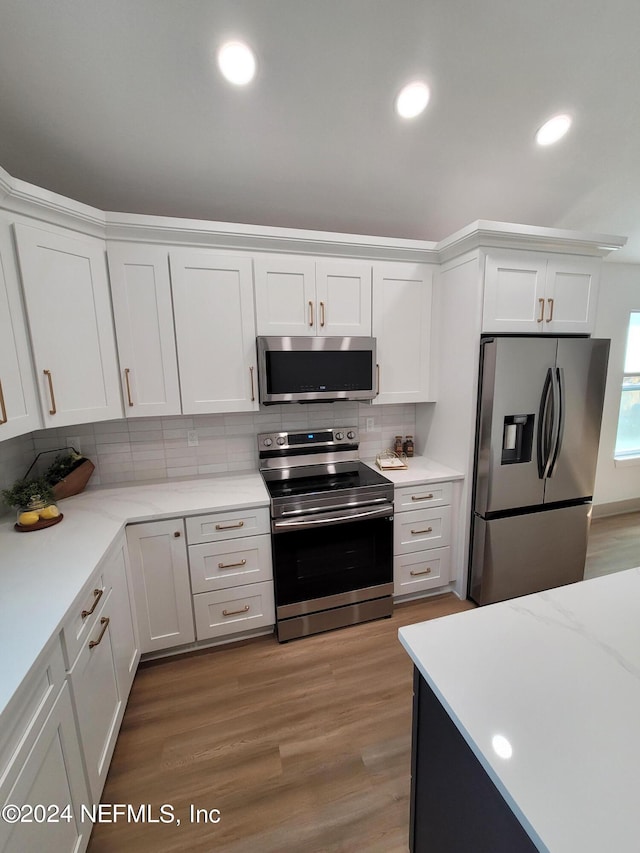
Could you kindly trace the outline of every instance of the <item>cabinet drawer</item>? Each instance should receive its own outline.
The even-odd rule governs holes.
[[[111,588],[110,582],[102,571],[92,577],[92,581],[86,585],[84,591],[71,608],[62,627],[62,639],[67,668],[70,669],[86,639],[91,633],[98,617],[98,612],[106,599]]]
[[[450,523],[451,509],[448,505],[436,508],[427,508],[406,512],[396,513],[394,517],[394,554],[404,554],[431,548],[445,546],[450,544]]]
[[[194,608],[197,640],[201,640],[235,633],[275,624],[275,615],[273,585],[271,582],[263,582],[222,590],[194,595]]]
[[[394,596],[404,595],[447,584],[450,577],[450,547],[442,547],[394,557]]]
[[[189,561],[193,593],[201,593],[246,584],[272,580],[271,540],[268,534],[189,546]]]
[[[270,533],[270,516],[268,507],[261,507],[253,509],[224,512],[186,518],[187,539],[189,545],[266,533]]]
[[[399,512],[433,506],[450,505],[452,497],[452,483],[447,482],[425,485],[411,486],[396,488],[395,493],[395,511]]]

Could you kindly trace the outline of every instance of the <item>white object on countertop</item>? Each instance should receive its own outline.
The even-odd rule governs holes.
[[[538,848],[556,853],[599,853],[608,849],[621,853],[638,850],[637,797],[640,780],[640,567],[399,629],[400,641]],[[507,759],[495,745],[506,741],[512,750]]]

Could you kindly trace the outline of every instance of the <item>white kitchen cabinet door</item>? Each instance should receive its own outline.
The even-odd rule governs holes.
[[[29,347],[25,319],[20,294],[19,284],[12,243],[8,224],[0,220],[0,441],[30,432],[40,428],[42,424],[34,374]]]
[[[130,593],[128,579],[130,572],[125,537],[123,535],[115,550],[105,562],[103,569],[104,577],[111,588],[109,614],[110,620],[111,641],[119,696],[126,703],[140,658],[140,652],[135,622],[133,603]]]
[[[254,260],[256,309],[257,317],[257,333],[262,336],[304,336],[316,334],[315,328],[317,319],[315,277],[315,261],[307,257],[272,255],[255,255]]]
[[[183,519],[166,520],[127,526],[127,541],[140,647],[141,653],[157,651],[192,642],[195,638],[190,581]]]
[[[378,394],[372,403],[381,404],[426,402],[433,399],[430,389],[431,353],[432,270],[428,265],[409,263],[394,263],[378,262],[373,267],[373,324],[372,333],[377,342],[378,384]]]
[[[206,251],[177,250],[170,253],[170,260],[183,414],[252,411],[258,410],[254,303],[251,259],[222,256]]]
[[[60,426],[118,418],[123,414],[118,375],[118,366],[104,247],[104,242],[90,238],[74,238],[22,225],[15,225],[15,233],[43,416],[45,426]]]
[[[255,255],[254,260],[257,325],[258,335],[289,336],[371,336],[371,264],[363,261],[309,258],[304,256]]]
[[[89,638],[81,650],[69,674],[78,727],[92,801],[99,802],[101,796],[124,710],[124,700],[119,694],[114,654],[112,620],[116,605],[111,593],[102,605],[91,631]]]
[[[372,299],[371,264],[367,262],[344,260],[318,260],[316,264],[316,334],[326,336],[371,336],[371,303]]]
[[[483,322],[483,332],[541,333],[544,325],[546,271],[547,257],[539,253],[511,251],[502,251],[498,254],[486,256],[485,267]]]
[[[126,417],[175,415],[181,413],[181,409],[169,267],[168,250],[160,246],[110,243],[108,247],[108,259],[125,413]]]
[[[86,849],[92,825],[88,819],[81,821],[81,805],[90,806],[91,801],[87,788],[68,686],[64,684],[33,745],[26,754],[14,762],[9,777],[4,780],[0,793],[0,805],[34,806],[34,816],[42,816],[35,808],[44,806],[49,816],[56,816],[55,808],[63,817],[57,821],[9,823],[0,819],[0,849],[4,853],[24,853],[28,851],[55,851],[59,853],[81,853]]]
[[[579,258],[568,256],[552,256],[548,259],[546,280],[544,333],[591,333],[595,327],[599,280],[601,262],[600,258]]]

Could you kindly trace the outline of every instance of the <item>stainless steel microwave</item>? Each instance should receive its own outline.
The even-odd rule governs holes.
[[[365,401],[373,399],[376,395],[376,339],[371,337],[301,336],[281,337],[263,336],[257,338],[259,397],[261,403],[267,405],[288,402],[326,402],[342,400]]]

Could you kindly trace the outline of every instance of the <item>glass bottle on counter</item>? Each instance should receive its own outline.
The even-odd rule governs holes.
[[[403,445],[402,436],[398,435],[395,438],[394,448],[394,452],[399,455],[403,452]]]
[[[404,451],[407,457],[413,457],[414,453],[414,444],[412,435],[407,435],[406,440],[404,443]]]

